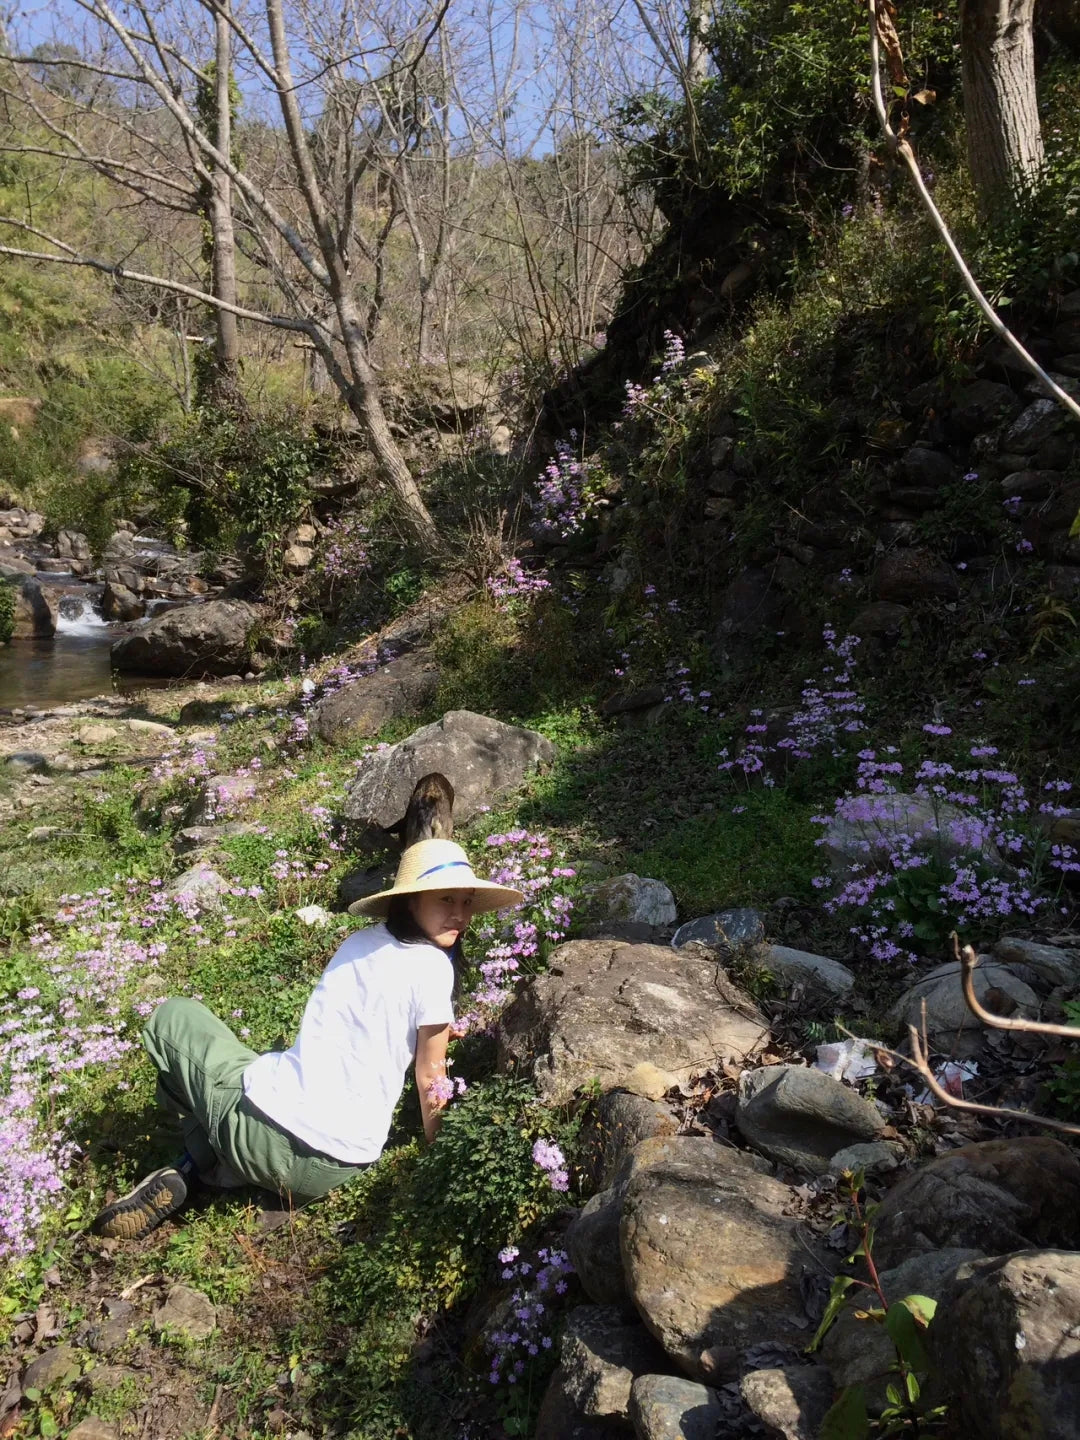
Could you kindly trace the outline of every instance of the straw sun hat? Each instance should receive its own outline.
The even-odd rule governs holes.
[[[521,904],[525,896],[517,890],[475,877],[467,855],[461,847],[451,841],[432,839],[419,842],[409,847],[402,855],[393,887],[366,898],[354,905],[353,912],[383,918],[388,914],[390,902],[394,897],[432,891],[467,889],[475,891],[474,914]]]

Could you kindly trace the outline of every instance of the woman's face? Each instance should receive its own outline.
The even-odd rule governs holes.
[[[444,891],[425,891],[411,898],[410,907],[414,918],[421,929],[433,943],[445,949],[452,948],[472,918],[476,892],[470,888]]]

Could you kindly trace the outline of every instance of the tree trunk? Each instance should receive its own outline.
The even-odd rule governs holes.
[[[688,35],[686,67],[687,71],[687,81],[690,86],[701,85],[708,77],[709,55],[702,37],[702,31],[707,23],[707,0],[689,0],[687,11]]]
[[[211,204],[212,251],[212,293],[229,305],[237,305],[237,289],[231,179],[223,167],[214,168]],[[227,16],[228,0],[215,13],[215,77],[216,145],[221,154],[231,155],[232,94],[231,31]],[[218,308],[213,389],[217,401],[231,407],[239,404],[240,343],[237,316]]]
[[[969,163],[980,206],[986,212],[1001,195],[1015,194],[1036,175],[1044,159],[1035,82],[1033,23],[1035,0],[961,0],[961,44],[963,89]]]

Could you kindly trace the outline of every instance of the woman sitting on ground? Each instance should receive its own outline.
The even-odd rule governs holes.
[[[142,1040],[158,1071],[158,1102],[180,1118],[186,1149],[179,1162],[154,1172],[96,1216],[93,1228],[104,1236],[140,1239],[183,1205],[193,1178],[220,1187],[251,1184],[280,1194],[286,1206],[297,1207],[322,1196],[377,1160],[384,1147],[409,1064],[414,1064],[426,1139],[433,1142],[438,1130],[450,1032],[462,934],[475,913],[521,904],[520,892],[476,878],[464,850],[447,840],[424,840],[404,851],[393,888],[365,899],[357,909],[384,922],[349,935],[332,958],[308,1002],[296,1042],[288,1051],[256,1055],[204,1006],[192,999],[170,998],[158,1008],[143,1031]]]

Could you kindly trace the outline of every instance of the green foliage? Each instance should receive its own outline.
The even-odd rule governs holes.
[[[417,1320],[461,1304],[492,1279],[498,1249],[513,1242],[557,1209],[562,1200],[532,1159],[532,1144],[540,1137],[568,1142],[568,1122],[541,1107],[528,1083],[499,1076],[474,1085],[444,1112],[437,1143],[421,1150],[414,1145],[390,1151],[346,1190],[341,1203],[352,1212],[355,1241],[344,1253],[329,1280],[339,1317],[354,1333],[346,1369],[354,1432],[374,1440],[414,1431],[411,1407],[418,1399],[408,1381],[409,1360],[417,1339]]]
[[[15,613],[15,591],[13,585],[6,581],[0,581],[0,645],[8,644],[11,639],[14,631]]]
[[[1080,1056],[1071,1056],[1055,1067],[1048,1089],[1067,1119],[1076,1119],[1080,1114]],[[1080,1040],[1080,1000],[1064,1002],[1065,1023],[1078,1027],[1078,1040]]]
[[[133,459],[130,468],[157,486],[164,482],[183,486],[190,496],[189,515],[193,543],[223,552],[241,550],[258,557],[269,572],[275,572],[280,564],[285,529],[302,516],[311,502],[310,482],[319,458],[319,446],[298,418],[287,415],[270,419],[199,410],[174,429],[167,442],[147,454]]]
[[[581,675],[575,668],[575,656],[579,649],[579,630],[571,610],[548,592],[543,592],[522,609],[500,608],[484,597],[453,610],[435,640],[435,651],[442,672],[436,706],[441,710],[461,708],[518,717],[549,706],[580,689]]]
[[[753,0],[743,5],[718,8],[704,37],[715,72],[695,93],[692,104],[656,92],[633,99],[621,111],[633,182],[657,184],[663,209],[669,214],[680,193],[715,186],[730,195],[782,200],[794,220],[810,204],[809,179],[819,199],[851,189],[857,155],[865,148],[873,121],[868,84],[868,43],[865,13],[856,3],[830,0]],[[956,16],[944,7],[918,0],[902,7],[898,20],[914,91],[947,78],[954,59]]]
[[[932,1367],[924,1336],[936,1313],[937,1301],[915,1293],[888,1304],[873,1259],[874,1207],[864,1207],[860,1201],[864,1178],[861,1170],[844,1175],[848,1210],[838,1218],[852,1223],[860,1240],[847,1265],[863,1259],[869,1278],[865,1281],[847,1272],[834,1277],[826,1310],[809,1349],[813,1352],[848,1304],[854,1287],[864,1293],[869,1304],[853,1313],[859,1322],[883,1325],[896,1351],[896,1360],[887,1373],[897,1378],[886,1385],[887,1404],[872,1416],[863,1384],[844,1387],[822,1422],[820,1433],[822,1440],[863,1440],[869,1436],[925,1435],[938,1429],[945,1416],[945,1407],[929,1405],[922,1393]]]

